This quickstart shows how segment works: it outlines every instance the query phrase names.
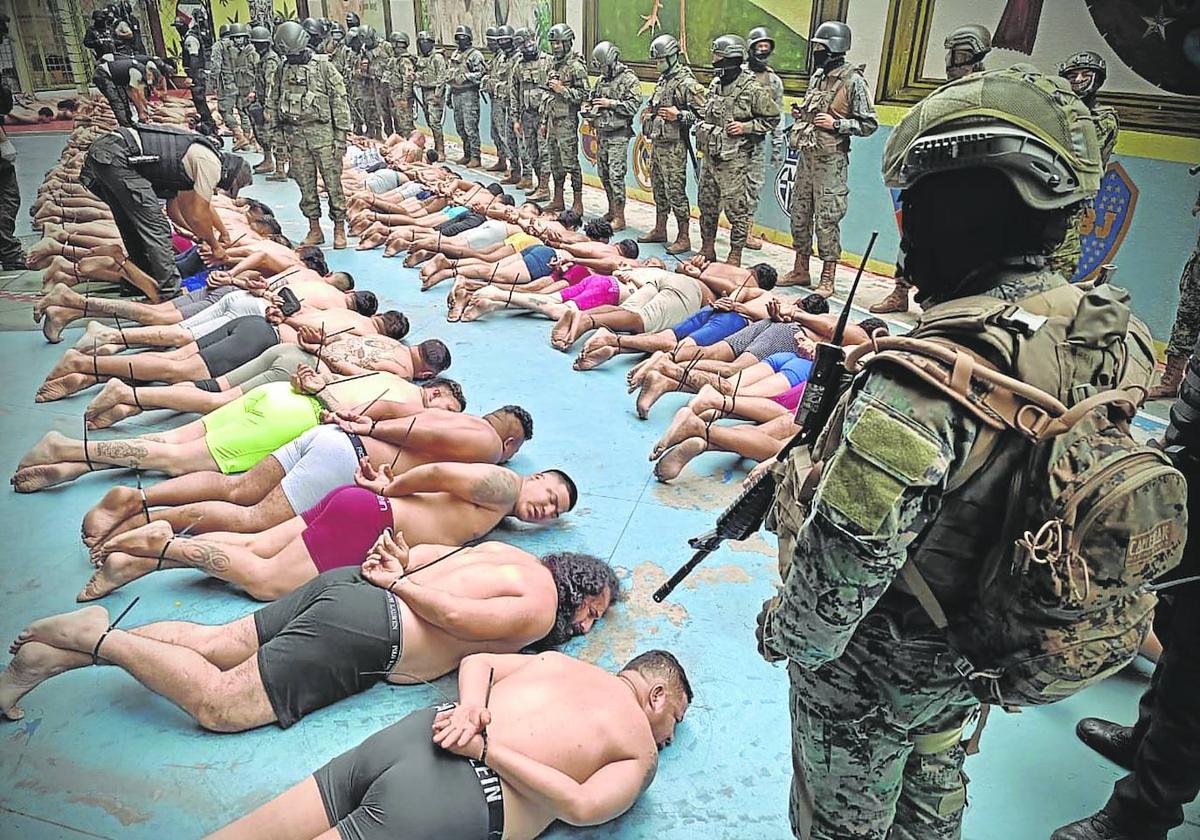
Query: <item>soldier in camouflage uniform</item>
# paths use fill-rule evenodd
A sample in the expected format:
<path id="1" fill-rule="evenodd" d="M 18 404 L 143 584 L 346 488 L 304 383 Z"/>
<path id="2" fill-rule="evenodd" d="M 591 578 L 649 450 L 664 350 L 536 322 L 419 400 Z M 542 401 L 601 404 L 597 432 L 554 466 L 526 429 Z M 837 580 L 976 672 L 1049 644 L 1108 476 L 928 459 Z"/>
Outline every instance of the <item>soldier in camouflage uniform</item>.
<path id="1" fill-rule="evenodd" d="M 979 704 L 964 675 L 972 672 L 913 596 L 900 569 L 912 563 L 957 627 L 971 624 L 980 559 L 992 549 L 1018 459 L 972 460 L 975 447 L 995 444 L 976 414 L 901 365 L 880 363 L 859 374 L 812 455 L 824 468 L 810 489 L 801 460 L 794 455 L 775 467 L 779 481 L 772 514 L 780 539 L 784 586 L 759 615 L 760 652 L 769 659 L 787 658 L 791 689 L 794 770 L 790 814 L 794 836 L 807 839 L 958 840 L 966 797 L 962 734 Z M 1020 304 L 1033 321 L 1053 315 L 1073 318 L 1082 296 L 1046 265 L 1039 247 L 1075 202 L 1095 194 L 1100 178 L 1095 131 L 1078 99 L 1061 96 L 1067 85 L 1024 64 L 940 88 L 911 110 L 890 135 L 884 154 L 884 183 L 902 190 L 905 261 L 924 303 L 943 303 L 974 295 Z M 1023 135 L 1027 145 L 997 154 L 986 141 L 959 144 L 956 157 L 928 153 L 964 124 L 982 133 L 994 128 Z M 1037 148 L 1037 160 L 1054 159 L 1058 183 L 1072 183 L 1073 189 L 1055 191 L 1029 162 L 1025 148 Z M 1046 359 L 1048 382 L 1068 376 L 1058 359 Z M 1043 124 L 1028 125 L 1029 114 L 1048 114 Z M 1011 108 L 1012 121 L 995 115 Z"/>
<path id="2" fill-rule="evenodd" d="M 1185 373 L 1187 360 L 1200 335 L 1200 238 L 1196 247 L 1183 269 L 1179 284 L 1179 302 L 1169 341 L 1166 350 L 1166 368 L 1161 382 L 1149 390 L 1148 399 L 1160 399 L 1173 398 L 1177 395 Z M 1191 215 L 1200 214 L 1200 193 Z"/>
<path id="3" fill-rule="evenodd" d="M 448 80 L 448 72 L 446 59 L 441 53 L 435 50 L 435 44 L 432 34 L 427 31 L 420 31 L 417 36 L 418 55 L 415 60 L 416 72 L 415 85 L 421 89 L 421 105 L 427 125 L 431 130 L 435 143 L 435 151 L 439 160 L 445 160 L 444 131 L 446 84 Z"/>
<path id="4" fill-rule="evenodd" d="M 642 133 L 651 144 L 651 182 L 656 211 L 655 227 L 637 241 L 647 243 L 663 243 L 667 241 L 667 222 L 669 215 L 674 214 L 678 228 L 676 240 L 665 248 L 668 254 L 678 254 L 691 250 L 690 227 L 690 201 L 686 192 L 690 126 L 704 106 L 706 94 L 702 85 L 695 79 L 689 66 L 681 57 L 677 38 L 665 33 L 651 41 L 649 57 L 659 65 L 660 77 L 642 116 Z"/>
<path id="5" fill-rule="evenodd" d="M 544 110 L 547 99 L 546 88 L 551 58 L 541 51 L 535 35 L 523 27 L 515 34 L 519 43 L 520 57 L 513 70 L 513 100 L 516 105 L 513 116 L 513 127 L 519 143 L 521 169 L 523 176 L 516 188 L 529 192 L 534 189 L 534 180 L 536 175 L 538 187 L 528 195 L 529 200 L 540 201 L 550 198 L 549 158 L 544 149 Z"/>
<path id="6" fill-rule="evenodd" d="M 463 156 L 456 162 L 469 168 L 481 167 L 480 128 L 480 87 L 487 68 L 482 52 L 473 46 L 473 34 L 469 26 L 459 25 L 454 34 L 457 50 L 448 58 L 448 82 L 453 110 L 455 126 L 463 145 Z"/>
<path id="7" fill-rule="evenodd" d="M 765 142 L 755 145 L 748 181 L 748 210 L 751 228 L 746 247 L 757 250 L 762 248 L 762 239 L 752 231 L 765 180 L 768 144 L 770 148 L 770 166 L 777 167 L 782 159 L 783 140 L 782 129 L 778 127 L 771 134 L 769 144 Z M 768 90 L 782 114 L 784 91 L 782 81 L 768 64 L 776 44 L 765 27 L 757 27 L 751 30 L 747 38 L 749 53 L 749 68 L 761 85 Z"/>
<path id="8" fill-rule="evenodd" d="M 490 118 L 490 126 L 491 136 L 497 152 L 497 162 L 485 170 L 491 172 L 506 172 L 511 155 L 507 143 L 507 134 L 505 127 L 510 120 L 508 102 L 508 85 L 510 80 L 511 66 L 510 51 L 501 45 L 501 27 L 489 27 L 486 35 L 487 45 L 491 55 L 487 62 L 487 70 L 480 89 L 489 97 L 491 105 Z M 511 47 L 511 27 L 505 27 L 510 33 L 506 40 Z"/>
<path id="9" fill-rule="evenodd" d="M 227 49 L 226 54 L 235 87 L 235 104 L 240 122 L 241 137 L 239 141 L 236 130 L 234 150 L 257 150 L 250 115 L 250 95 L 254 89 L 259 58 L 256 49 L 249 43 L 250 27 L 246 24 L 234 24 L 231 28 L 231 39 L 232 49 Z"/>
<path id="10" fill-rule="evenodd" d="M 852 136 L 867 137 L 878 128 L 878 121 L 863 74 L 864 65 L 852 66 L 845 61 L 852 37 L 846 24 L 835 21 L 821 24 L 810 42 L 816 70 L 811 77 L 803 102 L 791 108 L 794 121 L 789 130 L 789 146 L 801 152 L 793 182 L 789 209 L 795 259 L 793 270 L 780 279 L 779 285 L 811 286 L 808 266 L 811 255 L 814 231 L 823 265 L 817 293 L 827 297 L 833 294 L 836 269 L 841 252 L 840 224 L 847 211 L 848 187 L 848 159 Z"/>
<path id="11" fill-rule="evenodd" d="M 728 34 L 714 40 L 712 46 L 714 74 L 696 131 L 697 147 L 704 155 L 703 166 L 699 177 L 698 196 L 702 242 L 701 254 L 711 261 L 716 262 L 715 242 L 719 217 L 723 209 L 730 224 L 730 251 L 726 261 L 732 265 L 740 265 L 749 227 L 747 184 L 756 146 L 764 142 L 779 122 L 779 110 L 770 92 L 742 67 L 747 55 L 746 42 L 739 36 Z"/>
<path id="12" fill-rule="evenodd" d="M 391 133 L 392 125 L 391 121 L 390 92 L 385 80 L 390 68 L 390 49 L 386 42 L 381 42 L 374 28 L 368 25 L 359 27 L 357 41 L 358 51 L 354 59 L 354 80 L 367 136 L 377 140 Z"/>
<path id="13" fill-rule="evenodd" d="M 319 171 L 329 197 L 329 214 L 334 224 L 334 249 L 346 248 L 346 205 L 341 183 L 342 159 L 345 153 L 350 121 L 345 82 L 326 56 L 315 56 L 308 47 L 309 36 L 299 24 L 286 20 L 274 33 L 274 44 L 285 60 L 278 84 L 269 92 L 268 117 L 278 127 L 291 156 L 290 174 L 301 189 L 300 209 L 311 225 L 304 245 L 322 245 L 325 239 L 320 226 L 320 203 L 316 175 Z"/>
<path id="14" fill-rule="evenodd" d="M 233 134 L 234 150 L 245 149 L 246 137 L 242 130 L 239 116 L 236 111 L 237 91 L 233 66 L 237 48 L 232 39 L 232 32 L 242 24 L 230 24 L 221 28 L 223 33 L 213 48 L 212 67 L 212 76 L 215 82 L 218 109 L 227 130 Z"/>
<path id="15" fill-rule="evenodd" d="M 620 51 L 611 42 L 602 41 L 593 49 L 593 63 L 601 74 L 593 89 L 584 115 L 596 131 L 598 160 L 597 169 L 608 200 L 608 211 L 604 218 L 609 221 L 614 232 L 624 230 L 626 226 L 624 215 L 626 194 L 625 185 L 628 163 L 629 140 L 633 135 L 632 122 L 641 105 L 640 83 L 636 75 L 620 61 Z"/>
<path id="16" fill-rule="evenodd" d="M 269 88 L 276 82 L 282 61 L 281 57 L 272 48 L 270 31 L 264 26 L 254 26 L 251 31 L 251 41 L 258 53 L 259 59 L 256 70 L 253 111 L 256 137 L 263 152 L 263 161 L 252 170 L 256 173 L 261 174 L 274 172 L 282 176 L 286 162 L 286 148 L 281 144 L 276 148 L 273 136 L 276 130 L 266 118 L 266 103 L 269 98 Z"/>
<path id="17" fill-rule="evenodd" d="M 414 89 L 416 70 L 414 58 L 408 51 L 410 44 L 408 34 L 401 32 L 393 32 L 389 37 L 393 55 L 387 81 L 390 93 L 395 132 L 406 137 L 410 136 L 415 129 L 414 118 L 414 108 L 415 104 Z"/>
<path id="18" fill-rule="evenodd" d="M 506 185 L 518 185 L 522 180 L 522 168 L 518 137 L 514 130 L 514 123 L 520 117 L 520 107 L 515 95 L 515 86 L 514 77 L 519 60 L 517 32 L 507 24 L 499 27 L 498 44 L 506 59 L 499 83 L 500 95 L 492 99 L 493 114 L 498 107 L 503 109 L 503 122 L 493 128 L 504 138 L 504 143 L 507 154 L 508 171 L 506 177 L 499 182 Z"/>
<path id="19" fill-rule="evenodd" d="M 583 182 L 581 165 L 579 159 L 579 110 L 588 93 L 588 75 L 586 66 L 581 57 L 573 52 L 574 32 L 568 24 L 557 24 L 550 29 L 548 36 L 551 46 L 553 60 L 550 67 L 546 87 L 548 95 L 545 106 L 545 139 L 551 174 L 554 181 L 554 196 L 547 209 L 553 211 L 565 210 L 564 188 L 569 175 L 573 193 L 572 211 L 583 216 Z"/>
<path id="20" fill-rule="evenodd" d="M 335 21 L 331 23 L 330 35 L 324 46 L 325 52 L 349 88 L 352 84 L 356 47 L 352 47 L 350 35 L 354 35 L 354 44 L 358 45 L 357 31 L 350 33 L 339 23 Z M 362 118 L 360 105 L 356 97 L 352 97 L 349 103 L 351 117 L 352 133 L 362 133 Z"/>
<path id="21" fill-rule="evenodd" d="M 1071 84 L 1072 89 L 1088 107 L 1094 117 L 1100 142 L 1102 163 L 1106 168 L 1116 143 L 1119 130 L 1118 114 L 1114 108 L 1097 104 L 1097 96 L 1106 79 L 1106 62 L 1099 54 L 1089 51 L 1083 51 L 1072 56 L 1059 66 L 1059 74 Z M 1063 242 L 1050 258 L 1050 264 L 1068 280 L 1073 279 L 1082 255 L 1079 225 L 1087 208 L 1081 207 L 1071 219 Z M 1185 360 L 1191 349 L 1190 345 L 1180 350 Z"/>
<path id="22" fill-rule="evenodd" d="M 953 81 L 985 69 L 984 61 L 991 48 L 991 32 L 980 24 L 967 24 L 957 28 L 946 37 L 944 44 L 946 51 L 945 63 L 947 80 Z M 908 312 L 910 304 L 911 285 L 905 278 L 902 262 L 896 262 L 894 289 L 883 299 L 870 307 L 869 312 L 877 314 Z"/>

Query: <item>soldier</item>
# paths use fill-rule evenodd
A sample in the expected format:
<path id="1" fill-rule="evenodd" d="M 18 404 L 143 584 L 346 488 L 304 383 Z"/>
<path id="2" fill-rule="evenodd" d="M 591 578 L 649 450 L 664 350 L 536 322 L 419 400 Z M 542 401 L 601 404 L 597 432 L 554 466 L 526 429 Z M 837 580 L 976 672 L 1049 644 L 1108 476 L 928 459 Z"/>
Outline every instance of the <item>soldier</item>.
<path id="1" fill-rule="evenodd" d="M 852 66 L 845 61 L 851 42 L 851 31 L 844 22 L 830 21 L 821 24 L 810 41 L 811 56 L 816 68 L 810 79 L 802 104 L 792 106 L 793 123 L 789 130 L 789 145 L 801 152 L 796 169 L 789 208 L 795 260 L 792 271 L 779 280 L 779 285 L 811 286 L 809 269 L 814 229 L 823 266 L 817 293 L 827 297 L 833 294 L 836 269 L 841 252 L 840 223 L 846 212 L 848 191 L 847 178 L 851 136 L 867 137 L 877 129 L 878 121 L 863 74 L 864 65 Z"/>
<path id="2" fill-rule="evenodd" d="M 106 10 L 98 9 L 92 12 L 92 22 L 85 33 L 83 41 L 84 47 L 92 51 L 95 59 L 98 63 L 107 54 L 113 52 L 113 38 L 109 19 Z"/>
<path id="3" fill-rule="evenodd" d="M 277 129 L 267 118 L 266 109 L 271 85 L 275 84 L 278 78 L 282 60 L 271 44 L 271 32 L 264 26 L 256 26 L 251 29 L 250 39 L 260 57 L 256 69 L 253 110 L 256 136 L 263 152 L 263 161 L 252 170 L 258 174 L 273 173 L 283 180 L 286 157 L 286 146 L 282 143 L 275 145 L 274 138 Z"/>
<path id="4" fill-rule="evenodd" d="M 240 123 L 236 111 L 237 89 L 233 76 L 233 64 L 236 48 L 231 39 L 233 28 L 236 24 L 225 24 L 219 28 L 219 38 L 212 51 L 212 62 L 211 77 L 215 80 L 218 111 L 222 118 L 226 130 L 233 134 L 236 149 L 239 143 L 244 144 L 245 138 L 240 129 Z"/>
<path id="5" fill-rule="evenodd" d="M 243 134 L 242 148 L 248 150 L 258 150 L 251 114 L 251 103 L 258 73 L 259 55 L 257 50 L 250 42 L 251 31 L 249 24 L 236 24 L 237 29 L 231 33 L 231 40 L 236 49 L 232 55 L 233 76 L 237 91 L 236 106 L 240 119 L 240 124 Z M 240 149 L 235 142 L 234 151 Z"/>
<path id="6" fill-rule="evenodd" d="M 546 141 L 551 175 L 554 181 L 554 197 L 546 209 L 552 211 L 565 210 L 564 192 L 566 180 L 570 177 L 573 194 L 572 211 L 579 215 L 583 215 L 583 184 L 579 153 L 579 110 L 588 93 L 588 79 L 587 68 L 580 56 L 572 52 L 574 32 L 566 23 L 552 26 L 548 34 L 553 60 L 549 69 L 546 86 L 548 97 L 545 106 Z"/>
<path id="7" fill-rule="evenodd" d="M 364 39 L 364 55 L 370 66 L 370 76 L 372 80 L 371 93 L 374 103 L 374 110 L 378 115 L 383 137 L 389 136 L 395 132 L 395 127 L 391 93 L 388 80 L 394 60 L 394 54 L 391 43 L 385 38 L 380 38 L 378 33 L 371 27 L 366 27 L 367 35 Z"/>
<path id="8" fill-rule="evenodd" d="M 674 255 L 690 250 L 690 202 L 686 191 L 688 158 L 690 151 L 690 125 L 705 104 L 705 89 L 695 79 L 689 66 L 682 60 L 677 39 L 668 33 L 654 39 L 650 45 L 649 58 L 657 63 L 661 76 L 642 116 L 642 132 L 651 144 L 651 180 L 656 212 L 655 228 L 637 240 L 644 243 L 663 243 L 667 241 L 667 218 L 673 213 L 677 222 L 677 237 L 665 250 Z"/>
<path id="9" fill-rule="evenodd" d="M 183 25 L 177 25 L 181 30 L 182 54 L 185 72 L 190 80 L 190 88 L 191 98 L 198 115 L 197 130 L 211 136 L 217 136 L 217 129 L 207 102 L 207 76 L 208 52 L 205 41 L 205 34 L 197 16 L 190 27 Z"/>
<path id="10" fill-rule="evenodd" d="M 630 139 L 633 135 L 632 122 L 641 105 L 640 83 L 636 75 L 620 61 L 620 51 L 612 42 L 602 41 L 593 49 L 593 62 L 600 75 L 592 91 L 590 101 L 585 106 L 585 119 L 591 122 L 597 136 L 598 172 L 608 200 L 608 211 L 604 216 L 615 232 L 625 229 L 625 184 L 628 167 L 628 151 Z"/>
<path id="11" fill-rule="evenodd" d="M 482 92 L 487 94 L 491 102 L 490 123 L 491 136 L 497 152 L 497 162 L 485 170 L 491 172 L 506 172 L 508 167 L 509 152 L 503 127 L 508 120 L 506 77 L 509 71 L 509 55 L 500 45 L 500 27 L 494 26 L 486 29 L 486 42 L 491 55 L 487 62 L 487 69 L 481 87 Z"/>
<path id="12" fill-rule="evenodd" d="M 415 60 L 416 70 L 415 85 L 421 89 L 421 98 L 420 102 L 428 126 L 431 130 L 435 143 L 435 151 L 439 160 L 445 160 L 444 133 L 443 129 L 445 112 L 445 95 L 448 72 L 446 59 L 440 52 L 435 50 L 435 44 L 432 34 L 427 31 L 420 31 L 417 36 L 418 55 Z"/>
<path id="13" fill-rule="evenodd" d="M 544 111 L 547 98 L 546 87 L 549 74 L 550 57 L 541 51 L 535 35 L 526 28 L 517 29 L 516 37 L 519 43 L 520 56 L 513 73 L 513 95 L 516 106 L 513 116 L 513 129 L 518 138 L 521 158 L 522 179 L 516 187 L 527 192 L 529 200 L 540 201 L 550 198 L 549 159 L 545 149 Z M 537 186 L 534 192 L 535 175 L 537 179 Z"/>
<path id="14" fill-rule="evenodd" d="M 947 79 L 953 81 L 975 72 L 985 70 L 984 61 L 991 48 L 991 32 L 980 24 L 966 24 L 957 28 L 946 37 L 943 45 L 946 50 L 945 63 Z M 895 271 L 895 281 L 893 289 L 888 295 L 868 310 L 874 314 L 902 313 L 909 311 L 911 284 L 905 279 L 903 264 L 898 260 Z"/>
<path id="15" fill-rule="evenodd" d="M 770 92 L 742 67 L 747 55 L 746 43 L 739 35 L 727 34 L 714 39 L 711 50 L 714 74 L 696 131 L 697 145 L 704 155 L 698 189 L 702 247 L 700 253 L 712 262 L 716 262 L 715 243 L 719 217 L 723 209 L 730 224 L 730 249 L 727 259 L 729 265 L 740 265 L 749 227 L 747 192 L 747 182 L 754 155 L 754 146 L 762 144 L 779 122 L 779 110 Z"/>
<path id="16" fill-rule="evenodd" d="M 4 116 L 11 112 L 14 102 L 6 77 L 0 73 L 0 271 L 23 271 L 26 267 L 26 257 L 20 241 L 15 234 L 16 218 L 21 205 L 20 189 L 15 169 L 15 162 L 18 154 L 15 146 L 8 138 L 3 126 Z M 0 46 L 9 38 L 9 16 L 0 11 Z"/>
<path id="17" fill-rule="evenodd" d="M 522 181 L 522 169 L 517 137 L 513 129 L 514 121 L 519 118 L 520 108 L 514 94 L 514 75 L 518 61 L 516 33 L 513 27 L 506 24 L 499 27 L 497 43 L 504 56 L 504 62 L 497 85 L 498 93 L 494 95 L 492 100 L 493 126 L 493 137 L 503 137 L 504 147 L 507 154 L 508 172 L 501 184 L 516 185 Z M 501 111 L 502 120 L 497 124 L 495 117 L 497 110 Z"/>
<path id="18" fill-rule="evenodd" d="M 1068 81 L 1076 95 L 1081 98 L 1094 117 L 1100 144 L 1102 164 L 1106 167 L 1116 143 L 1119 130 L 1118 114 L 1114 108 L 1097 104 L 1097 96 L 1106 79 L 1106 62 L 1099 54 L 1089 51 L 1081 51 L 1059 65 L 1059 75 Z M 1062 243 L 1050 258 L 1050 264 L 1068 280 L 1074 279 L 1082 253 L 1079 224 L 1089 206 L 1081 206 L 1068 224 L 1067 234 Z M 1180 350 L 1180 366 L 1190 351 L 1190 345 Z"/>
<path id="19" fill-rule="evenodd" d="M 980 562 L 995 545 L 1015 471 L 1027 463 L 1016 448 L 995 452 L 996 440 L 976 414 L 898 363 L 883 362 L 861 374 L 815 455 L 824 465 L 810 500 L 802 497 L 799 459 L 784 461 L 774 510 L 780 541 L 795 547 L 784 555 L 783 589 L 760 613 L 760 652 L 789 660 L 794 767 L 790 815 L 796 837 L 958 839 L 966 796 L 961 735 L 979 705 L 968 679 L 986 682 L 955 650 L 899 576 L 903 567 L 920 576 L 955 626 L 975 625 Z M 911 280 L 928 304 L 992 298 L 1023 316 L 1017 323 L 980 328 L 999 331 L 975 346 L 995 347 L 1054 315 L 1073 323 L 1083 295 L 1046 267 L 1037 246 L 1061 226 L 1073 203 L 1096 193 L 1100 179 L 1096 138 L 1080 102 L 1062 95 L 1066 85 L 1027 64 L 945 85 L 908 112 L 889 137 L 883 156 L 884 181 L 902 190 L 905 259 Z M 1092 376 L 1093 372 L 1059 370 L 1065 360 L 1046 353 L 1043 381 L 1075 385 L 1071 373 Z M 987 142 L 996 133 L 1022 140 L 1002 148 Z M 949 140 L 960 127 L 980 134 L 961 143 Z M 1050 174 L 1032 161 L 1054 161 Z M 994 455 L 981 460 L 977 446 Z"/>
<path id="20" fill-rule="evenodd" d="M 749 68 L 760 84 L 769 91 L 782 115 L 784 91 L 782 81 L 769 65 L 769 60 L 775 48 L 775 43 L 766 27 L 757 27 L 751 30 L 747 38 L 749 53 Z M 751 230 L 747 238 L 746 248 L 757 250 L 762 248 L 762 239 L 752 231 L 765 179 L 767 142 L 755 145 L 748 181 L 748 213 Z M 770 134 L 770 167 L 777 167 L 782 160 L 783 138 L 782 129 L 778 127 Z"/>
<path id="21" fill-rule="evenodd" d="M 408 51 L 410 45 L 409 36 L 402 32 L 394 32 L 389 35 L 393 55 L 388 80 L 395 131 L 407 138 L 415 130 L 414 119 L 414 85 L 416 70 L 414 58 Z"/>
<path id="22" fill-rule="evenodd" d="M 319 245 L 325 243 L 320 224 L 320 202 L 317 186 L 317 171 L 321 174 L 329 199 L 329 214 L 334 224 L 334 249 L 346 248 L 346 205 L 341 183 L 342 163 L 351 123 L 344 80 L 326 57 L 316 57 L 308 46 L 309 36 L 300 24 L 286 20 L 274 33 L 274 44 L 285 60 L 278 84 L 271 89 L 268 102 L 268 118 L 277 125 L 290 156 L 290 175 L 298 183 L 301 193 L 300 209 L 309 222 L 309 232 L 303 245 Z"/>
<path id="23" fill-rule="evenodd" d="M 1198 238 L 1196 247 L 1183 269 L 1179 284 L 1180 296 L 1177 310 L 1166 352 L 1166 369 L 1160 383 L 1148 392 L 1147 399 L 1162 399 L 1175 397 L 1183 380 L 1190 347 L 1194 347 L 1200 336 L 1200 238 Z M 1198 195 L 1191 215 L 1200 214 L 1200 193 Z"/>
<path id="24" fill-rule="evenodd" d="M 473 34 L 469 26 L 461 25 L 455 29 L 454 38 L 458 49 L 448 58 L 448 80 L 456 130 L 463 144 L 463 156 L 455 162 L 470 168 L 481 167 L 480 152 L 480 86 L 487 68 L 481 51 L 473 46 Z"/>

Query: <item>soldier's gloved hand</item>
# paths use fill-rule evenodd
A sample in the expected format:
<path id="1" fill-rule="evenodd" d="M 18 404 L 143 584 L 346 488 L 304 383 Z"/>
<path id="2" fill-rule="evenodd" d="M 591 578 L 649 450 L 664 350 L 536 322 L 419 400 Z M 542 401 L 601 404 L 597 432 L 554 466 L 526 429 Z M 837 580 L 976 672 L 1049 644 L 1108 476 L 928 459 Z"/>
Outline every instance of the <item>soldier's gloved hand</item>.
<path id="1" fill-rule="evenodd" d="M 773 664 L 787 659 L 788 658 L 768 647 L 765 638 L 765 627 L 768 614 L 778 606 L 780 596 L 776 595 L 764 602 L 756 621 L 756 629 L 755 633 L 758 653 L 766 661 Z"/>

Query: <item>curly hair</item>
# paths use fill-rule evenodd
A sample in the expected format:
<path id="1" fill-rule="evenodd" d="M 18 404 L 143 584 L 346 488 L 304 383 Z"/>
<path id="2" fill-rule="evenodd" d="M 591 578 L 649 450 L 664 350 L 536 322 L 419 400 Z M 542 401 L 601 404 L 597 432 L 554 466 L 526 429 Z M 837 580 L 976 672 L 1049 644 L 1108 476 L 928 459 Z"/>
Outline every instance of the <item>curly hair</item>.
<path id="1" fill-rule="evenodd" d="M 620 600 L 621 592 L 620 582 L 615 572 L 607 562 L 591 555 L 572 552 L 559 552 L 545 555 L 540 560 L 553 575 L 558 595 L 558 603 L 554 625 L 548 634 L 532 646 L 539 650 L 555 647 L 582 633 L 576 624 L 575 615 L 586 598 L 599 596 L 606 592 L 610 593 L 610 602 L 615 604 Z"/>
<path id="2" fill-rule="evenodd" d="M 525 442 L 533 438 L 533 421 L 531 416 L 528 411 L 517 405 L 507 405 L 492 413 L 506 413 L 512 415 L 521 425 L 523 435 Z"/>
<path id="3" fill-rule="evenodd" d="M 810 314 L 826 314 L 830 311 L 827 299 L 821 295 L 815 293 L 811 293 L 800 300 L 800 307 L 806 312 Z"/>
<path id="4" fill-rule="evenodd" d="M 436 377 L 430 379 L 423 383 L 421 387 L 425 389 L 440 387 L 445 389 L 449 392 L 450 396 L 458 402 L 460 406 L 460 411 L 465 411 L 467 405 L 467 401 L 462 386 L 455 380 L 443 377 Z"/>

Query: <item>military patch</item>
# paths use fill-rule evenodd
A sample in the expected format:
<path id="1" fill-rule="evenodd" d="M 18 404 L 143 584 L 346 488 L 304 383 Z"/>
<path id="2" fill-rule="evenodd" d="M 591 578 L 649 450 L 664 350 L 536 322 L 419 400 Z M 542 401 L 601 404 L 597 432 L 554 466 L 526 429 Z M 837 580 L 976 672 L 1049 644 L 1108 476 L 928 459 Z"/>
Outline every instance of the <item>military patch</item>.
<path id="1" fill-rule="evenodd" d="M 836 455 L 825 469 L 822 486 L 818 492 L 817 502 L 835 510 L 864 534 L 876 533 L 902 496 L 907 486 L 886 471 L 849 448 L 844 448 Z"/>
<path id="2" fill-rule="evenodd" d="M 941 451 L 936 443 L 913 427 L 877 408 L 868 406 L 847 434 L 847 440 L 852 448 L 878 463 L 902 480 L 912 483 L 922 481 L 929 469 L 937 463 Z"/>
<path id="3" fill-rule="evenodd" d="M 1181 539 L 1175 520 L 1164 520 L 1145 531 L 1131 536 L 1126 553 L 1126 565 L 1141 566 L 1148 560 L 1159 554 L 1177 547 Z"/>

